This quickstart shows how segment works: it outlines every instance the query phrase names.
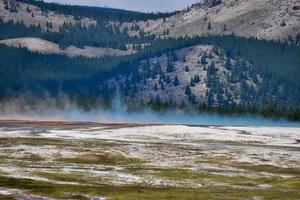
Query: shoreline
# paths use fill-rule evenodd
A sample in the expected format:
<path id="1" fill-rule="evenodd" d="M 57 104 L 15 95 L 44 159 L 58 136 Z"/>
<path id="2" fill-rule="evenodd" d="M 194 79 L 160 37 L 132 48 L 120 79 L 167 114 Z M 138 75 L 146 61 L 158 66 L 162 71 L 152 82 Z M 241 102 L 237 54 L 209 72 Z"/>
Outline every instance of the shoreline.
<path id="1" fill-rule="evenodd" d="M 57 120 L 18 120 L 10 119 L 4 120 L 0 119 L 0 126 L 24 126 L 45 127 L 71 127 L 100 126 L 105 126 L 126 127 L 135 127 L 139 126 L 156 125 L 160 125 L 162 124 L 138 123 L 133 123 L 117 122 L 109 123 L 105 122 L 81 121 L 77 121 Z"/>
<path id="2" fill-rule="evenodd" d="M 284 126 L 278 123 L 278 126 L 263 125 L 252 124 L 254 125 L 228 124 L 209 124 L 175 123 L 147 123 L 139 122 L 141 123 L 123 122 L 107 122 L 87 121 L 65 120 L 31 120 L 23 119 L 25 120 L 19 119 L 0 119 L 0 126 L 18 126 L 45 127 L 53 128 L 54 127 L 66 128 L 87 127 L 93 127 L 102 126 L 118 128 L 124 128 L 150 126 L 162 126 L 167 125 L 176 126 L 199 127 L 274 127 L 283 128 L 287 127 L 296 128 L 300 128 L 300 124 L 292 126 Z"/>

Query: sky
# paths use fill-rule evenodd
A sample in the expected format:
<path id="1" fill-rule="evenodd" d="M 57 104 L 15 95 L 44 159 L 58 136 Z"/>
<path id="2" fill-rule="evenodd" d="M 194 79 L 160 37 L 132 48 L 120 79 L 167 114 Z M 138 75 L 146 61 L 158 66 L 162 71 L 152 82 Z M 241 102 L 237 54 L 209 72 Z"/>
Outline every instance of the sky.
<path id="1" fill-rule="evenodd" d="M 65 3 L 63 4 L 81 5 L 92 6 L 105 7 L 118 8 L 122 9 L 139 11 L 148 12 L 156 12 L 160 11 L 161 12 L 179 10 L 185 8 L 190 5 L 194 3 L 201 1 L 199 0 L 46 0 L 44 1 L 50 2 Z"/>

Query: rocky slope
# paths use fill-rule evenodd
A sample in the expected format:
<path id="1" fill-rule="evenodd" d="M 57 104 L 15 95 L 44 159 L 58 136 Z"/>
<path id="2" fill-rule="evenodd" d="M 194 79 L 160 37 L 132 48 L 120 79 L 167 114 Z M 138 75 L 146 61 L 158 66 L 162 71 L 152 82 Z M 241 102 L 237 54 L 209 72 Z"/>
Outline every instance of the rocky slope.
<path id="1" fill-rule="evenodd" d="M 206 0 L 202 3 L 199 3 L 177 14 L 165 19 L 152 20 L 137 23 L 146 33 L 155 34 L 158 36 L 171 37 L 190 36 L 212 34 L 229 34 L 233 33 L 240 36 L 248 37 L 252 36 L 269 40 L 274 39 L 286 40 L 289 36 L 296 37 L 300 32 L 300 2 L 295 0 L 217 0 Z"/>
<path id="2" fill-rule="evenodd" d="M 5 21 L 13 20 L 15 22 L 22 22 L 28 26 L 32 25 L 36 25 L 36 26 L 40 25 L 45 31 L 48 30 L 53 32 L 57 32 L 61 26 L 65 23 L 72 24 L 79 23 L 84 26 L 87 26 L 92 24 L 96 24 L 95 20 L 87 18 L 80 19 L 75 19 L 74 16 L 68 15 L 63 15 L 52 11 L 44 12 L 39 8 L 35 6 L 28 4 L 16 1 L 10 0 L 0 0 L 0 17 Z M 8 6 L 6 6 L 5 2 L 8 2 Z M 48 25 L 51 23 L 51 26 Z"/>
<path id="3" fill-rule="evenodd" d="M 109 21 L 113 26 L 123 31 L 127 31 L 130 35 L 141 35 L 140 29 L 147 34 L 155 34 L 156 36 L 167 37 L 194 36 L 198 35 L 215 34 L 220 35 L 233 33 L 240 36 L 248 37 L 252 36 L 269 40 L 273 39 L 285 40 L 290 37 L 293 38 L 300 34 L 300 2 L 296 0 L 205 0 L 166 18 L 161 18 L 153 20 L 144 21 L 119 23 L 118 21 Z M 11 12 L 10 7 L 6 8 L 4 2 L 9 0 L 0 0 L 0 16 L 6 21 L 10 20 L 17 21 L 22 21 L 27 25 L 40 25 L 45 30 L 56 32 L 65 23 L 72 23 L 70 24 L 80 23 L 84 26 L 98 23 L 93 19 L 89 18 L 76 19 L 70 15 L 63 15 L 52 11 L 44 12 L 38 7 L 17 1 L 16 5 L 17 12 Z M 51 27 L 46 25 L 51 22 Z"/>
<path id="4" fill-rule="evenodd" d="M 138 72 L 130 74 L 129 76 L 123 76 L 115 78 L 109 81 L 108 86 L 112 88 L 117 86 L 128 98 L 144 102 L 162 102 L 180 105 L 194 104 L 201 105 L 208 105 L 212 107 L 216 107 L 230 105 L 241 105 L 264 104 L 269 98 L 282 97 L 283 100 L 287 93 L 284 82 L 275 79 L 270 82 L 272 76 L 259 70 L 249 63 L 240 58 L 231 58 L 227 57 L 222 49 L 213 46 L 203 45 L 199 45 L 181 49 L 163 54 L 162 56 L 142 61 L 138 68 Z"/>

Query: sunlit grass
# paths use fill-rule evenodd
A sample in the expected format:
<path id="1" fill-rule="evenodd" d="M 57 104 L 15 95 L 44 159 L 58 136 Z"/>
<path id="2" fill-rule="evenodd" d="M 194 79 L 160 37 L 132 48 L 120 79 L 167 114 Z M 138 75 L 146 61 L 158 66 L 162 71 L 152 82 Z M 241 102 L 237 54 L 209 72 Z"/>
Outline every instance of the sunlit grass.
<path id="1" fill-rule="evenodd" d="M 119 186 L 101 185 L 97 186 L 83 185 L 77 185 L 59 184 L 46 182 L 27 179 L 18 179 L 4 176 L 0 176 L 0 187 L 21 189 L 34 194 L 56 198 L 67 199 L 88 199 L 89 196 L 96 196 L 109 197 L 116 200 L 121 200 L 158 199 L 166 200 L 171 199 L 179 199 L 184 200 L 193 199 L 197 200 L 214 199 L 245 199 L 253 197 L 261 197 L 266 200 L 277 199 L 300 199 L 300 193 L 296 191 L 287 191 L 272 189 L 260 189 L 254 190 L 236 189 L 232 189 L 224 187 L 205 187 L 198 189 L 185 189 L 165 187 L 158 188 L 137 186 Z"/>
<path id="2" fill-rule="evenodd" d="M 6 173 L 0 173 L 0 188 L 22 189 L 27 194 L 32 194 L 49 197 L 56 199 L 89 199 L 93 196 L 107 197 L 111 199 L 123 200 L 158 199 L 166 200 L 173 199 L 188 200 L 192 199 L 199 200 L 214 199 L 219 200 L 250 199 L 254 197 L 259 197 L 265 200 L 282 199 L 300 199 L 300 192 L 297 191 L 300 186 L 300 172 L 298 168 L 284 168 L 267 165 L 256 165 L 252 163 L 240 163 L 227 156 L 211 156 L 203 150 L 194 150 L 190 153 L 195 155 L 191 163 L 187 162 L 186 167 L 180 167 L 176 168 L 171 166 L 164 168 L 147 162 L 147 158 L 134 158 L 114 150 L 115 147 L 119 147 L 126 144 L 113 143 L 99 140 L 94 141 L 90 140 L 80 141 L 39 138 L 4 138 L 0 143 L 1 147 L 9 147 L 18 145 L 39 146 L 52 146 L 62 151 L 62 153 L 51 158 L 49 156 L 43 157 L 39 155 L 31 153 L 18 154 L 18 156 L 14 156 L 13 152 L 8 153 L 2 152 L 3 154 L 0 158 L 1 163 L 11 162 L 15 166 L 24 169 L 25 172 L 28 166 L 33 171 L 30 171 L 33 177 L 45 178 L 49 181 L 41 181 L 29 179 L 11 177 Z M 83 172 L 76 172 L 76 169 L 86 169 L 83 167 L 92 167 L 95 165 L 99 165 L 108 171 L 112 170 L 116 170 L 115 167 L 120 167 L 120 173 L 127 173 L 133 175 L 137 175 L 146 179 L 150 177 L 154 180 L 167 180 L 184 183 L 185 181 L 190 183 L 190 185 L 181 184 L 174 186 L 171 184 L 166 186 L 156 185 L 151 185 L 146 183 L 140 184 L 132 184 L 125 186 L 118 186 L 118 184 L 113 184 L 114 178 L 95 176 L 89 173 L 88 169 Z M 219 167 L 206 170 L 208 171 L 201 171 L 191 170 L 191 164 L 200 165 L 205 164 Z M 76 157 L 64 157 L 63 150 L 71 152 L 75 152 Z M 65 167 L 72 166 L 75 170 L 70 167 L 70 171 L 66 172 L 60 171 L 60 167 Z M 0 195 L 0 199 L 13 199 L 12 197 Z M 193 183 L 201 185 L 201 187 L 193 190 Z M 224 172 L 230 167 L 234 172 Z M 242 170 L 246 173 L 240 173 L 233 169 Z M 280 175 L 290 175 L 285 178 L 279 176 Z M 45 170 L 39 170 L 40 166 Z M 261 175 L 263 174 L 268 174 L 271 176 Z M 59 167 L 55 168 L 56 163 Z M 250 176 L 254 174 L 257 176 Z"/>
<path id="3" fill-rule="evenodd" d="M 99 153 L 92 153 L 84 155 L 83 155 L 79 157 L 65 158 L 60 158 L 56 160 L 68 163 L 85 164 L 105 165 L 120 165 L 138 163 L 142 163 L 143 161 L 139 159 L 135 158 L 132 158 L 119 155 L 114 155 L 106 153 L 99 154 Z"/>
<path id="4" fill-rule="evenodd" d="M 0 193 L 0 200 L 17 200 L 15 198 L 9 195 L 1 195 Z"/>

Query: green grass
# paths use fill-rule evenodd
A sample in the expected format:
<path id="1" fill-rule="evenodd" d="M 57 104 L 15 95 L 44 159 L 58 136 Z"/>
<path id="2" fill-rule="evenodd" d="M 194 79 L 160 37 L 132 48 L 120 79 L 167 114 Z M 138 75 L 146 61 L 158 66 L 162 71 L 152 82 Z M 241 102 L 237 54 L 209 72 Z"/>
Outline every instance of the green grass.
<path id="1" fill-rule="evenodd" d="M 57 161 L 60 161 L 68 163 L 85 164 L 105 165 L 120 165 L 129 164 L 142 163 L 143 161 L 139 159 L 135 158 L 126 157 L 119 155 L 114 155 L 105 153 L 103 154 L 92 153 L 78 157 L 70 158 L 58 158 Z"/>
<path id="2" fill-rule="evenodd" d="M 40 162 L 45 160 L 45 159 L 38 155 L 30 153 L 26 153 L 28 154 L 25 154 L 21 157 L 17 157 L 19 158 L 14 157 L 14 154 L 13 154 L 9 156 L 8 155 L 4 156 L 0 156 L 0 163 L 4 163 L 8 161 L 8 160 L 12 161 L 12 160 L 20 163 L 20 165 L 23 164 L 25 164 L 24 161 L 36 162 Z"/>
<path id="3" fill-rule="evenodd" d="M 31 154 L 26 154 L 22 157 L 17 159 L 22 161 L 25 160 L 23 161 L 28 161 L 37 162 L 44 161 L 45 159 L 38 155 L 34 154 L 29 153 Z"/>
<path id="4" fill-rule="evenodd" d="M 16 200 L 16 199 L 9 195 L 1 195 L 0 193 L 0 200 Z"/>
<path id="5" fill-rule="evenodd" d="M 0 141 L 0 146 L 19 145 L 54 145 L 58 147 L 65 148 L 84 153 L 82 156 L 71 158 L 64 158 L 60 157 L 55 160 L 65 164 L 76 164 L 79 166 L 83 164 L 108 165 L 127 165 L 125 172 L 142 176 L 152 176 L 155 178 L 161 178 L 178 181 L 189 180 L 203 184 L 204 188 L 194 189 L 189 189 L 169 187 L 154 187 L 138 185 L 122 186 L 105 185 L 105 180 L 97 177 L 93 177 L 86 173 L 53 173 L 34 171 L 34 175 L 47 178 L 54 181 L 60 181 L 68 183 L 64 184 L 53 183 L 28 179 L 9 178 L 7 174 L 0 174 L 0 188 L 22 189 L 29 194 L 33 194 L 51 197 L 57 199 L 89 199 L 90 196 L 97 196 L 108 197 L 113 200 L 126 200 L 155 199 L 170 200 L 174 199 L 187 200 L 226 199 L 230 200 L 249 199 L 253 197 L 260 197 L 267 200 L 279 199 L 288 200 L 300 199 L 300 192 L 297 191 L 300 186 L 300 170 L 295 168 L 283 168 L 265 165 L 256 165 L 245 163 L 238 163 L 225 156 L 215 157 L 206 157 L 205 153 L 199 151 L 199 163 L 206 163 L 232 167 L 246 170 L 250 172 L 266 172 L 276 174 L 286 174 L 295 176 L 291 178 L 270 177 L 266 178 L 260 177 L 231 176 L 212 174 L 218 170 L 213 170 L 208 173 L 182 169 L 163 169 L 147 165 L 144 160 L 106 153 L 105 152 L 112 144 L 101 141 L 67 141 L 37 138 L 8 138 Z M 243 189 L 234 189 L 223 186 L 212 186 L 213 181 L 215 183 L 225 183 L 231 185 L 250 187 L 265 184 L 272 186 L 272 188 L 251 190 Z M 32 154 L 27 154 L 16 160 L 19 167 L 22 163 L 26 168 L 27 161 L 39 162 L 44 160 L 40 156 Z M 0 195 L 0 199 L 13 199 L 12 197 Z M 96 151 L 91 151 L 91 147 L 102 147 Z M 0 162 L 12 158 L 0 157 Z M 68 182 L 75 182 L 80 185 L 73 185 Z"/>
<path id="6" fill-rule="evenodd" d="M 16 138 L 1 138 L 0 142 L 0 146 L 3 147 L 15 146 L 20 145 L 31 145 L 35 146 L 52 145 L 59 145 L 66 146 L 69 144 L 65 142 L 65 141 L 57 139 L 39 138 L 35 137 L 27 138 L 23 137 L 20 137 Z"/>
<path id="7" fill-rule="evenodd" d="M 249 186 L 270 185 L 279 189 L 283 189 L 296 190 L 300 187 L 300 177 L 287 178 L 271 177 L 264 177 L 256 178 L 258 177 L 234 176 L 228 176 L 216 174 L 202 172 L 198 172 L 189 170 L 177 169 L 168 169 L 164 170 L 158 170 L 149 174 L 158 177 L 166 178 L 168 179 L 177 181 L 184 180 L 192 180 L 196 182 L 196 183 L 200 183 L 206 185 L 213 182 L 224 183 L 232 185 L 243 186 Z"/>
<path id="8" fill-rule="evenodd" d="M 88 174 L 84 173 L 75 172 L 71 173 L 57 173 L 41 172 L 37 172 L 36 175 L 40 177 L 44 177 L 48 179 L 56 181 L 69 182 L 74 182 L 84 184 L 101 184 L 99 183 L 104 181 L 99 177 L 89 176 Z"/>
<path id="9" fill-rule="evenodd" d="M 226 199 L 234 200 L 251 198 L 255 196 L 262 197 L 267 200 L 280 199 L 286 200 L 293 199 L 300 199 L 300 193 L 295 191 L 288 191 L 272 189 L 266 190 L 254 190 L 233 189 L 218 187 L 206 187 L 198 189 L 180 189 L 164 187 L 162 188 L 154 188 L 138 186 L 126 186 L 122 187 L 106 185 L 93 186 L 85 185 L 78 185 L 58 184 L 26 179 L 18 179 L 4 176 L 0 176 L 0 187 L 21 189 L 33 194 L 63 199 L 86 199 L 87 196 L 96 196 L 109 197 L 113 200 L 138 200 L 142 199 L 149 200 L 157 199 L 164 200 L 170 200 L 174 199 L 183 200 L 205 200 L 209 199 L 222 200 Z"/>
<path id="10" fill-rule="evenodd" d="M 283 174 L 296 176 L 300 176 L 300 169 L 298 168 L 288 168 L 280 167 L 269 165 L 258 165 L 251 163 L 245 163 L 234 161 L 229 157 L 224 156 L 212 157 L 208 157 L 205 155 L 201 156 L 196 163 L 201 163 L 216 164 L 218 165 L 232 167 L 249 171 L 256 172 L 264 172 L 276 174 Z"/>
<path id="11" fill-rule="evenodd" d="M 300 176 L 300 169 L 298 168 L 284 168 L 268 165 L 262 165 L 246 164 L 240 163 L 242 164 L 235 164 L 235 166 L 240 168 L 256 172 L 265 172 L 277 174 L 285 174 L 297 176 Z"/>

